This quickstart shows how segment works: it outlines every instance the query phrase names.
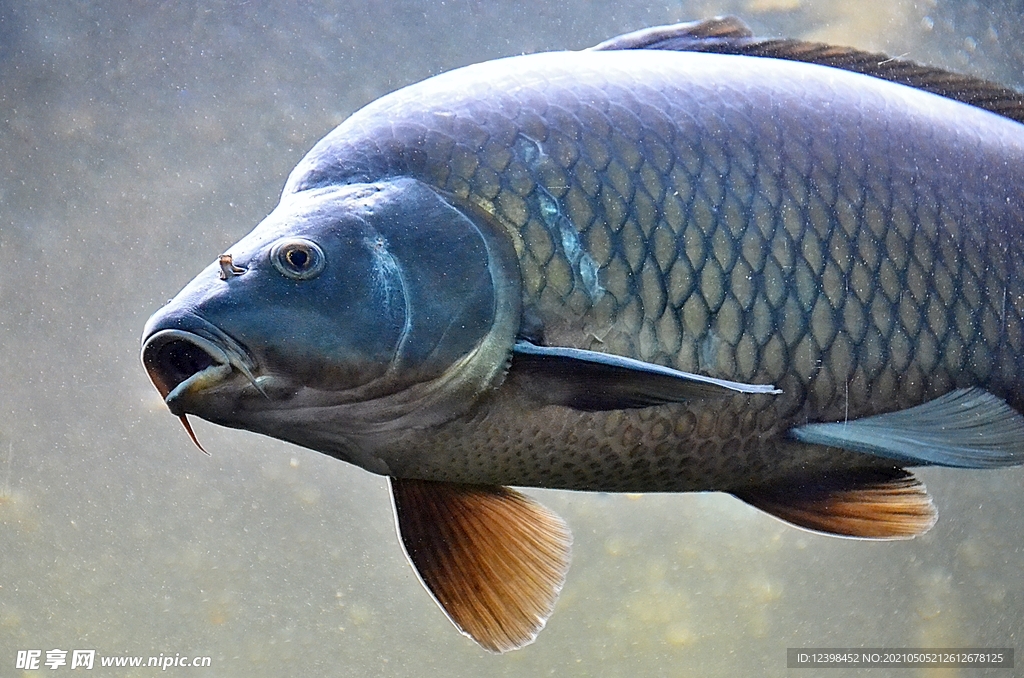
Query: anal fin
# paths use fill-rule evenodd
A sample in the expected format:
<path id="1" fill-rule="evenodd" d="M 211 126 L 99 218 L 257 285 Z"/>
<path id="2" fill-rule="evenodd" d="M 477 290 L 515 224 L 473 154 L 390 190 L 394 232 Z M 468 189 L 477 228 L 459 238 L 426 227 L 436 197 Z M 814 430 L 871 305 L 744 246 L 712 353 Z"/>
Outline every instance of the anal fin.
<path id="1" fill-rule="evenodd" d="M 908 539 L 927 532 L 936 522 L 937 512 L 923 484 L 909 472 L 900 468 L 840 472 L 793 482 L 789 484 L 748 488 L 732 493 L 740 499 L 784 521 L 806 529 L 831 535 L 870 539 Z"/>
<path id="2" fill-rule="evenodd" d="M 422 582 L 451 621 L 463 632 L 487 650 L 498 653 L 517 649 L 533 641 L 549 617 L 564 582 L 570 559 L 571 532 L 559 517 L 526 496 L 506 487 L 480 486 L 390 478 L 399 534 L 404 549 Z"/>

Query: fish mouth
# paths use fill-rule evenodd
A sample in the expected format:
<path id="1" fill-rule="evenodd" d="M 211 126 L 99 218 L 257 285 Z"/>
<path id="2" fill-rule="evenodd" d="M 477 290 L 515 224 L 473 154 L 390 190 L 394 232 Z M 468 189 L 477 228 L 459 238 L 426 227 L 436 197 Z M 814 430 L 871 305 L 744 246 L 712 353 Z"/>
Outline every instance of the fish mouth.
<path id="1" fill-rule="evenodd" d="M 142 348 L 142 362 L 151 380 L 174 415 L 181 416 L 188 412 L 188 405 L 193 396 L 226 382 L 236 370 L 246 377 L 251 384 L 256 384 L 244 353 L 238 348 L 221 340 L 212 340 L 190 331 L 175 329 L 163 329 L 146 338 Z"/>

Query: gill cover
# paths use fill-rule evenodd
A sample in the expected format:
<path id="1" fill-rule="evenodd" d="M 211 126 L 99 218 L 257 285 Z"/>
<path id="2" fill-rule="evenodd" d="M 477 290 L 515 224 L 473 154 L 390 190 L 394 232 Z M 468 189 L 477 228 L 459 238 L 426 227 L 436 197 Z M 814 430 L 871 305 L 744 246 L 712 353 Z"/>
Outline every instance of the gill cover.
<path id="1" fill-rule="evenodd" d="M 464 411 L 482 391 L 501 382 L 509 362 L 520 315 L 519 271 L 515 254 L 505 234 L 494 231 L 482 220 L 474 219 L 417 179 L 397 178 L 386 182 L 337 188 L 344 218 L 335 224 L 328 215 L 326 228 L 357 245 L 364 260 L 334 263 L 349 281 L 362 277 L 361 300 L 332 299 L 335 304 L 353 303 L 365 314 L 363 320 L 342 331 L 366 338 L 379 337 L 382 331 L 394 339 L 393 349 L 378 378 L 351 393 L 366 406 L 350 412 L 369 432 L 380 427 L 391 429 L 438 424 Z M 332 268 L 331 250 L 326 248 L 324 275 Z M 302 200 L 301 191 L 288 200 Z"/>

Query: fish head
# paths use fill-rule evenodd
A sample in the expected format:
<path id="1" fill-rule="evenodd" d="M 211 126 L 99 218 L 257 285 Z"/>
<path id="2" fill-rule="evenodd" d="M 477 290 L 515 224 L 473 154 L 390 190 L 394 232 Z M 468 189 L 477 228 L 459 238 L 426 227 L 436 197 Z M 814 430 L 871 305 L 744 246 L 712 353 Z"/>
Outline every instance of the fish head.
<path id="1" fill-rule="evenodd" d="M 221 425 L 255 431 L 310 447 L 384 474 L 387 464 L 372 453 L 398 431 L 440 424 L 468 410 L 480 395 L 501 382 L 507 369 L 519 320 L 518 266 L 506 239 L 423 183 L 405 178 L 379 183 L 321 187 L 288 194 L 268 217 L 199 275 L 148 321 L 143 336 L 142 362 L 173 415 L 192 414 Z"/>

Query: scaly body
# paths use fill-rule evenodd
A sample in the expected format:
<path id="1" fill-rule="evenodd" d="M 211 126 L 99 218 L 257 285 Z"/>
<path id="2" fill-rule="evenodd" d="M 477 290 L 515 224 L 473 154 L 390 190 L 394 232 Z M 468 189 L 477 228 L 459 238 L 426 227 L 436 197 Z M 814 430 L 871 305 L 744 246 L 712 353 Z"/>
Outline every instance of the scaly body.
<path id="1" fill-rule="evenodd" d="M 277 209 L 149 319 L 142 360 L 165 402 L 189 429 L 187 414 L 295 442 L 389 477 L 400 537 L 420 578 L 453 623 L 487 649 L 502 652 L 531 642 L 551 612 L 568 568 L 570 531 L 558 517 L 505 485 L 613 491 L 723 490 L 794 525 L 829 534 L 880 539 L 909 538 L 929 530 L 938 515 L 923 485 L 906 468 L 921 464 L 990 469 L 1024 464 L 1024 96 L 983 81 L 860 51 L 785 40 L 758 40 L 738 20 L 725 18 L 638 31 L 584 52 L 517 57 L 460 69 L 390 94 L 357 113 L 317 144 L 292 172 Z"/>
<path id="2" fill-rule="evenodd" d="M 614 491 L 671 491 L 732 488 L 845 465 L 876 465 L 875 458 L 816 449 L 789 441 L 786 431 L 807 421 L 840 421 L 917 405 L 958 387 L 981 386 L 1020 408 L 1024 403 L 1024 147 L 1024 126 L 959 102 L 859 74 L 819 66 L 738 56 L 639 51 L 541 54 L 462 69 L 387 96 L 357 114 L 321 142 L 291 176 L 285 193 L 313 186 L 413 176 L 490 216 L 514 243 L 522 278 L 524 328 L 542 331 L 544 343 L 597 350 L 742 382 L 776 384 L 784 394 L 591 414 L 534 406 L 509 383 L 467 418 L 426 436 L 415 430 L 390 447 L 388 465 L 400 477 Z"/>

